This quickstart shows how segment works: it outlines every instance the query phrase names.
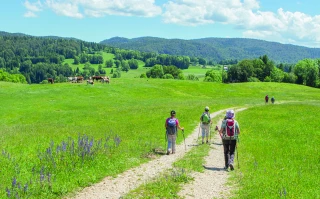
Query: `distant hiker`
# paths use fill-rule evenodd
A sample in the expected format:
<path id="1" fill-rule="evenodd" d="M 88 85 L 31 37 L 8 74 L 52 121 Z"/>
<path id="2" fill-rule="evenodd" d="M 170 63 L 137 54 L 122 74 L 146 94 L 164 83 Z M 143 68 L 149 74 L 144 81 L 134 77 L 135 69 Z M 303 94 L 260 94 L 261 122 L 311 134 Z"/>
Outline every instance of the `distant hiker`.
<path id="1" fill-rule="evenodd" d="M 273 96 L 271 99 L 272 104 L 274 104 L 275 100 L 275 98 Z"/>
<path id="2" fill-rule="evenodd" d="M 176 141 L 177 133 L 178 129 L 183 130 L 184 130 L 184 128 L 180 126 L 179 122 L 177 118 L 175 118 L 176 114 L 176 113 L 173 109 L 170 113 L 171 116 L 170 117 L 166 119 L 165 125 L 167 138 L 168 142 L 167 151 L 167 155 L 171 154 L 170 153 L 174 154 L 175 152 Z"/>
<path id="3" fill-rule="evenodd" d="M 202 144 L 204 144 L 204 139 L 206 136 L 206 143 L 208 143 L 208 139 L 210 131 L 211 117 L 210 118 L 209 107 L 207 106 L 206 105 L 205 110 L 202 114 L 200 118 L 201 123 L 202 135 Z"/>
<path id="4" fill-rule="evenodd" d="M 222 121 L 221 127 L 219 133 L 222 138 L 224 149 L 225 165 L 224 169 L 228 169 L 228 167 L 232 170 L 234 170 L 234 158 L 235 150 L 237 142 L 237 138 L 240 133 L 240 128 L 238 123 L 235 119 L 234 121 L 235 114 L 233 110 L 227 110 L 226 115 L 226 119 Z"/>
<path id="5" fill-rule="evenodd" d="M 269 99 L 268 95 L 266 95 L 265 98 L 265 103 L 267 104 Z"/>

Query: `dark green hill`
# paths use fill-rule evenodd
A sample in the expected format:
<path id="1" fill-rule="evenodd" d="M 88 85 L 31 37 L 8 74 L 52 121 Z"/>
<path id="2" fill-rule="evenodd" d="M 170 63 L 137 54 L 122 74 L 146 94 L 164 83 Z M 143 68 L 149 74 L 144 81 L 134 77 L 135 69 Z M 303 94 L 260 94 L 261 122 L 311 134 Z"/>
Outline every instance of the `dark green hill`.
<path id="1" fill-rule="evenodd" d="M 254 39 L 234 38 L 208 38 L 187 40 L 177 39 L 168 39 L 152 37 L 143 37 L 130 39 L 118 37 L 114 37 L 100 42 L 102 44 L 121 48 L 137 50 L 147 52 L 155 52 L 160 54 L 183 55 L 193 57 L 199 57 L 216 62 L 233 59 L 239 60 L 257 58 L 263 55 L 267 55 L 269 58 L 277 63 L 295 63 L 300 60 L 306 58 L 320 58 L 320 48 L 311 48 L 300 46 L 285 44 Z"/>
<path id="2" fill-rule="evenodd" d="M 3 31 L 0 31 L 0 36 L 7 36 L 14 37 L 12 36 L 21 37 L 36 37 L 41 38 L 56 39 L 64 39 L 77 40 L 81 41 L 82 40 L 75 38 L 71 37 L 67 37 L 51 36 L 35 36 L 29 35 L 22 33 L 11 33 Z"/>

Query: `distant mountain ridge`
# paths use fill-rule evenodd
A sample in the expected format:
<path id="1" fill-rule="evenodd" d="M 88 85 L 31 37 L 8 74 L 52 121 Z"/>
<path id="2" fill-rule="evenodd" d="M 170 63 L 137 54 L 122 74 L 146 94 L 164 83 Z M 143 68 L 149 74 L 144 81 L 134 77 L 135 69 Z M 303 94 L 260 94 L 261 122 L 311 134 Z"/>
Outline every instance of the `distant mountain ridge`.
<path id="1" fill-rule="evenodd" d="M 218 62 L 224 60 L 234 59 L 233 60 L 253 59 L 265 55 L 277 63 L 295 63 L 300 60 L 307 58 L 320 58 L 320 48 L 310 48 L 306 47 L 267 41 L 255 39 L 237 38 L 207 38 L 186 40 L 180 39 L 169 39 L 153 37 L 142 37 L 130 39 L 121 37 L 114 37 L 100 42 L 100 43 L 115 47 L 136 50 L 146 52 L 155 52 L 160 54 L 183 55 L 193 57 L 199 57 Z"/>
<path id="2" fill-rule="evenodd" d="M 66 39 L 77 40 L 81 40 L 76 38 L 71 37 L 67 37 L 53 36 L 34 36 L 22 33 L 11 33 L 3 31 L 0 31 L 0 36 L 10 36 L 25 37 L 37 37 L 42 38 L 57 39 Z"/>

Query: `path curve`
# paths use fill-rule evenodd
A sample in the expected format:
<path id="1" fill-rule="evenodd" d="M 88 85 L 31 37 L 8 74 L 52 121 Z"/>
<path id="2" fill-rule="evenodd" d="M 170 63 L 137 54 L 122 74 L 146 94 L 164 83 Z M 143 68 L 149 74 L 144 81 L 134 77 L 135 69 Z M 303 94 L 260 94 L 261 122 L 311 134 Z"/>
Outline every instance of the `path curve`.
<path id="1" fill-rule="evenodd" d="M 79 192 L 72 198 L 77 199 L 117 199 L 129 192 L 131 190 L 136 188 L 142 184 L 147 182 L 156 177 L 161 173 L 168 169 L 172 168 L 172 163 L 183 157 L 197 142 L 199 131 L 199 124 L 193 131 L 185 140 L 186 146 L 186 150 L 183 142 L 176 146 L 176 153 L 168 156 L 166 155 L 160 157 L 143 164 L 135 168 L 130 169 L 120 174 L 116 178 L 108 177 L 104 178 L 101 182 L 85 188 Z M 220 151 L 210 150 L 210 154 L 207 158 L 207 161 L 213 157 L 219 157 L 223 158 L 223 152 Z M 212 172 L 213 178 L 222 179 L 226 179 L 227 172 L 216 171 L 219 173 Z M 214 165 L 209 162 L 206 163 L 218 168 L 221 168 L 223 164 L 223 159 L 217 159 L 215 163 L 218 165 Z M 226 111 L 225 110 L 221 110 L 211 114 L 212 119 Z M 219 190 L 215 191 L 218 193 L 222 192 L 222 186 L 218 186 L 215 184 L 209 187 L 215 187 Z M 216 134 L 214 142 L 218 142 L 217 139 L 218 134 Z M 190 193 L 185 193 L 184 196 L 188 195 Z M 218 150 L 221 150 L 219 146 L 218 144 Z M 212 194 L 211 198 L 216 195 Z M 216 155 L 217 152 L 220 155 Z"/>

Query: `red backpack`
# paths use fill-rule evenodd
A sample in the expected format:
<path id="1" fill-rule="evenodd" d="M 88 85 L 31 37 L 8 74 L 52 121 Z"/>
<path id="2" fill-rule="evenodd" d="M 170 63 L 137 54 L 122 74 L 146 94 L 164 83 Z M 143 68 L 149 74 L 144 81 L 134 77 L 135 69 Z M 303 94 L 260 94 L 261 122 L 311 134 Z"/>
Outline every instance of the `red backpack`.
<path id="1" fill-rule="evenodd" d="M 228 140 L 232 140 L 236 139 L 235 136 L 236 133 L 234 132 L 236 131 L 235 128 L 235 121 L 232 119 L 226 119 L 226 130 L 224 134 L 223 139 Z"/>

